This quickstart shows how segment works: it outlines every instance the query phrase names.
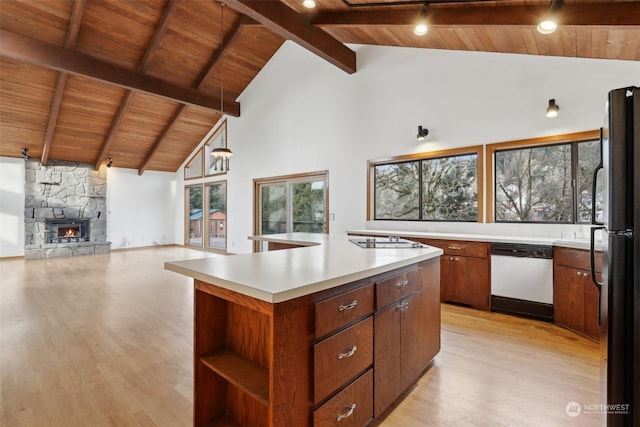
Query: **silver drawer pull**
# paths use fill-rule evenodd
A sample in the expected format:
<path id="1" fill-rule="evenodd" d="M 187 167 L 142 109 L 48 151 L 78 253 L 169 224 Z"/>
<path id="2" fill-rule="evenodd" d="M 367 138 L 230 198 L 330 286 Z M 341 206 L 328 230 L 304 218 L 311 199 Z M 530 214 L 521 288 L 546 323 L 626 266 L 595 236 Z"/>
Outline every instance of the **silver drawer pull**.
<path id="1" fill-rule="evenodd" d="M 340 310 L 338 311 L 350 310 L 356 307 L 359 301 L 355 300 L 354 301 L 347 305 L 340 305 L 338 309 Z"/>
<path id="2" fill-rule="evenodd" d="M 404 280 L 404 281 L 396 283 L 396 287 L 399 288 L 406 287 L 409 283 L 409 281 L 408 280 Z"/>
<path id="3" fill-rule="evenodd" d="M 449 244 L 448 249 L 455 250 L 460 250 L 464 248 L 462 246 L 450 245 Z"/>
<path id="4" fill-rule="evenodd" d="M 343 419 L 350 417 L 353 413 L 356 407 L 356 404 L 354 403 L 350 404 L 352 405 L 348 405 L 348 411 L 342 414 L 340 414 L 336 417 L 337 421 L 341 421 Z"/>
<path id="5" fill-rule="evenodd" d="M 337 357 L 339 358 L 337 359 L 341 359 L 350 357 L 354 355 L 357 349 L 357 346 L 353 345 L 355 346 L 352 346 L 351 350 L 345 353 L 339 353 Z"/>

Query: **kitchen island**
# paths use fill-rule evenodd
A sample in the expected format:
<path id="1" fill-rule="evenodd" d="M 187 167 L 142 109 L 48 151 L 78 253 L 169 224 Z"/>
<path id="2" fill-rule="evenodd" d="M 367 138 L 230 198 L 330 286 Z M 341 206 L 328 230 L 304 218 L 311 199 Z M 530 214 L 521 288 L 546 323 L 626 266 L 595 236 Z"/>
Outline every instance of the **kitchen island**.
<path id="1" fill-rule="evenodd" d="M 215 258 L 167 262 L 165 268 L 194 278 L 194 425 L 270 427 L 290 426 L 294 427 L 343 425 L 360 426 L 382 419 L 428 367 L 440 348 L 439 261 L 442 250 L 434 247 L 376 249 L 362 249 L 343 236 L 294 233 L 283 235 L 257 236 L 253 238 L 299 248 Z"/>

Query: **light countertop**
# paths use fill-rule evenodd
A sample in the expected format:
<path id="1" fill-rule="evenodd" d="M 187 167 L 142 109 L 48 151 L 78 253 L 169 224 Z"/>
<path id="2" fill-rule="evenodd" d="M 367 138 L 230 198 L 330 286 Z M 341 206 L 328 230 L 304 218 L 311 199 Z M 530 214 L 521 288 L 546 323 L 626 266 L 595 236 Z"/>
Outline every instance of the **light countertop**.
<path id="1" fill-rule="evenodd" d="M 517 243 L 537 245 L 546 245 L 590 250 L 590 243 L 589 239 L 569 238 L 518 236 L 497 235 L 462 233 L 423 232 L 415 231 L 382 230 L 370 229 L 358 229 L 356 230 L 347 230 L 348 234 L 367 236 L 367 235 L 396 236 L 407 238 L 419 238 L 449 240 L 459 240 L 498 243 Z M 601 242 L 596 242 L 596 249 L 600 250 L 602 246 Z"/>
<path id="2" fill-rule="evenodd" d="M 237 292 L 272 303 L 280 302 L 317 292 L 443 255 L 442 249 L 434 248 L 363 249 L 349 241 L 347 235 L 330 235 L 310 233 L 290 233 L 258 236 L 250 236 L 252 240 L 276 242 L 304 246 L 300 248 L 179 261 L 165 262 L 165 269 L 172 271 Z"/>

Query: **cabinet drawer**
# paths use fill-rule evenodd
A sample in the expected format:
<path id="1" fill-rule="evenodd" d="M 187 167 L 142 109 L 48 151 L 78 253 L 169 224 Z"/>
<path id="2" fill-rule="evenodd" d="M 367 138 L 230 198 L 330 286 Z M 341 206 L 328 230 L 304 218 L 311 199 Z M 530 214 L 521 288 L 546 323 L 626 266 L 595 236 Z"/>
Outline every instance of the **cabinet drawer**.
<path id="1" fill-rule="evenodd" d="M 554 252 L 554 260 L 556 264 L 565 266 L 581 270 L 589 271 L 591 270 L 590 261 L 590 255 L 589 251 L 577 249 L 556 248 Z M 602 252 L 596 252 L 595 259 L 595 264 L 596 272 L 602 272 Z"/>
<path id="2" fill-rule="evenodd" d="M 358 374 L 373 364 L 373 316 L 366 319 L 314 345 L 314 396 L 317 403 L 351 380 Z"/>
<path id="3" fill-rule="evenodd" d="M 329 400 L 315 411 L 313 415 L 314 423 L 314 427 L 361 427 L 367 424 L 373 417 L 373 376 L 371 368 L 364 374 L 338 394 Z"/>
<path id="4" fill-rule="evenodd" d="M 319 338 L 353 321 L 372 313 L 374 302 L 374 297 L 373 284 L 371 284 L 319 302 L 315 304 L 315 336 Z"/>
<path id="5" fill-rule="evenodd" d="M 422 269 L 419 268 L 390 278 L 377 283 L 376 286 L 376 308 L 378 309 L 386 306 L 422 289 Z"/>

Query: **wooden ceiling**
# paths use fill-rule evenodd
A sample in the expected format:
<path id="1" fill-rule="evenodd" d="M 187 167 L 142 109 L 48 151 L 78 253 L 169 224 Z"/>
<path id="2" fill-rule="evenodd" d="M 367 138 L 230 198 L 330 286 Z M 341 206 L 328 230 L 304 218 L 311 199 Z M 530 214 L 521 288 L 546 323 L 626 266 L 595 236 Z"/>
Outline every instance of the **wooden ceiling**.
<path id="1" fill-rule="evenodd" d="M 564 1 L 560 11 L 560 29 L 552 35 L 541 35 L 534 30 L 541 16 L 548 11 L 549 1 L 527 0 L 497 1 L 418 2 L 410 0 L 316 0 L 317 7 L 311 11 L 302 6 L 302 0 L 264 1 L 226 0 L 224 9 L 214 0 L 0 0 L 0 156 L 21 157 L 21 148 L 28 148 L 28 154 L 45 164 L 52 159 L 89 163 L 98 168 L 111 156 L 115 166 L 136 169 L 141 174 L 146 170 L 175 171 L 221 116 L 221 109 L 230 116 L 242 114 L 237 98 L 287 38 L 294 41 L 348 73 L 357 72 L 356 54 L 345 44 L 349 43 L 640 61 L 640 2 Z M 421 15 L 429 21 L 429 32 L 424 36 L 413 35 L 413 25 Z M 220 29 L 223 21 L 224 40 Z"/>

